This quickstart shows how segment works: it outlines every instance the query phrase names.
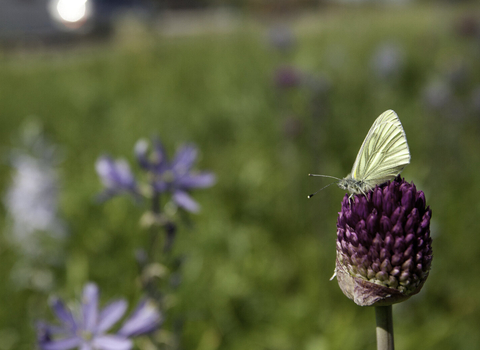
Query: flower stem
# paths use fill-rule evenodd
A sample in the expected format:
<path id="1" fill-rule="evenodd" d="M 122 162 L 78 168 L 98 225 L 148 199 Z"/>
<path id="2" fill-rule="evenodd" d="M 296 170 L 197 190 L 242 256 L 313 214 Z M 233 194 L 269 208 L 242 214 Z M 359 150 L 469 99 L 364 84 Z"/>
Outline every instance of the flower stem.
<path id="1" fill-rule="evenodd" d="M 393 324 L 392 313 L 392 305 L 386 306 L 375 306 L 376 324 L 377 350 L 394 350 Z"/>
<path id="2" fill-rule="evenodd" d="M 151 263 L 155 260 L 155 256 L 157 241 L 158 241 L 159 229 L 157 225 L 152 225 L 151 231 L 150 234 L 150 244 L 149 257 Z M 152 212 L 155 216 L 155 217 L 159 216 L 161 211 L 160 208 L 160 195 L 157 193 L 155 193 L 152 199 Z"/>

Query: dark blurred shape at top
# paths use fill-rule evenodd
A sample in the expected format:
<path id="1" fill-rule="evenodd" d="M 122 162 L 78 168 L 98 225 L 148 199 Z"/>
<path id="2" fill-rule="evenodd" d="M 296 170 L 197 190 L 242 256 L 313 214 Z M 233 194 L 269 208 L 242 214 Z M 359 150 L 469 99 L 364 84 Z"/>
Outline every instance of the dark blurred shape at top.
<path id="1" fill-rule="evenodd" d="M 163 9 L 173 9 L 171 10 L 180 9 L 194 9 L 207 7 L 208 5 L 212 5 L 212 1 L 206 0 L 156 0 L 156 3 Z"/>
<path id="2" fill-rule="evenodd" d="M 62 38 L 69 38 L 83 34 L 99 33 L 104 34 L 109 32 L 113 27 L 115 20 L 126 13 L 132 13 L 137 16 L 148 17 L 154 15 L 156 7 L 154 0 L 1 0 L 0 5 L 0 38 L 4 41 L 57 39 Z"/>
<path id="3" fill-rule="evenodd" d="M 457 33 L 461 36 L 466 37 L 476 37 L 480 36 L 480 17 L 470 14 L 466 14 L 457 19 L 455 25 L 455 29 Z"/>

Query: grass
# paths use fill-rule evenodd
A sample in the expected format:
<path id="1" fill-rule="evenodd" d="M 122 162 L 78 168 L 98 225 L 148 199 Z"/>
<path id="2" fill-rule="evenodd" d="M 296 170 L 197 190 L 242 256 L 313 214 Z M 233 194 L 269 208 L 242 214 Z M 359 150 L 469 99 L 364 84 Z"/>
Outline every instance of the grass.
<path id="1" fill-rule="evenodd" d="M 70 231 L 64 264 L 56 269 L 57 293 L 72 299 L 88 279 L 99 283 L 104 300 L 126 295 L 132 301 L 139 296 L 134 250 L 146 242 L 145 233 L 137 223 L 145 207 L 134 205 L 128 198 L 116 198 L 100 206 L 92 200 L 101 188 L 93 167 L 96 159 L 102 153 L 127 158 L 136 169 L 132 147 L 139 138 L 160 135 L 171 154 L 182 141 L 194 141 L 201 149 L 200 169 L 212 169 L 218 176 L 217 186 L 194 194 L 203 210 L 193 217 L 194 229 L 181 228 L 174 253 L 185 258 L 175 306 L 169 312 L 169 318 L 184 318 L 182 341 L 185 349 L 213 350 L 262 349 L 371 349 L 375 347 L 374 309 L 360 308 L 343 296 L 335 281 L 329 282 L 334 269 L 336 218 L 343 192 L 332 186 L 307 202 L 306 195 L 325 185 L 325 181 L 306 177 L 309 171 L 342 177 L 348 173 L 360 145 L 373 120 L 386 109 L 394 108 L 403 122 L 412 154 L 412 162 L 402 174 L 424 191 L 433 210 L 434 259 L 431 274 L 421 294 L 394 308 L 395 338 L 399 349 L 477 349 L 479 345 L 480 301 L 476 276 L 480 250 L 478 211 L 480 157 L 479 117 L 465 112 L 450 118 L 424 108 L 422 92 L 431 79 L 442 76 L 459 59 L 469 67 L 466 86 L 456 95 L 464 107 L 469 100 L 469 91 L 480 83 L 479 48 L 474 39 L 457 36 L 453 26 L 466 9 L 411 7 L 392 10 L 388 8 L 331 8 L 291 21 L 299 45 L 287 56 L 281 56 L 265 43 L 265 27 L 245 20 L 245 26 L 232 32 L 173 38 L 158 36 L 72 51 L 24 54 L 4 52 L 0 57 L 0 137 L 3 151 L 16 144 L 15 136 L 29 115 L 41 120 L 50 139 L 63 147 L 61 213 Z M 16 290 L 10 279 L 10 270 L 19 257 L 2 237 L 0 276 L 4 282 L 0 290 L 0 350 L 33 348 L 33 319 L 49 317 L 46 295 L 30 290 Z M 280 92 L 272 84 L 272 74 L 279 63 L 289 63 L 314 74 L 327 76 L 331 86 L 322 103 L 323 115 L 312 118 L 307 89 Z M 375 77 L 370 66 L 371 55 L 379 44 L 393 41 L 405 51 L 402 75 L 386 82 Z M 285 135 L 285 122 L 291 117 L 302 125 L 296 137 Z M 10 182 L 10 169 L 1 167 L 0 182 L 3 193 Z"/>

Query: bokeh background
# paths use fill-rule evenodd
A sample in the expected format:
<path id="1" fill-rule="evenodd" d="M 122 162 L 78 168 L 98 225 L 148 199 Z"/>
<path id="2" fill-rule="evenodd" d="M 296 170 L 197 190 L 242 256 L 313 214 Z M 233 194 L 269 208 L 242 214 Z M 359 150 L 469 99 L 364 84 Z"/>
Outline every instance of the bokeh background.
<path id="1" fill-rule="evenodd" d="M 95 196 L 103 189 L 93 166 L 101 153 L 126 158 L 138 173 L 133 148 L 138 139 L 159 135 L 171 155 L 182 142 L 194 142 L 202 153 L 197 166 L 217 173 L 217 185 L 193 194 L 203 209 L 190 217 L 191 225 L 181 226 L 173 251 L 182 258 L 181 281 L 167 315 L 166 330 L 174 318 L 182 317 L 181 349 L 274 350 L 375 349 L 374 309 L 359 307 L 344 296 L 332 276 L 335 258 L 336 219 L 344 193 L 333 185 L 309 200 L 305 196 L 330 183 L 328 179 L 308 178 L 308 172 L 343 177 L 349 173 L 357 152 L 374 119 L 386 109 L 395 109 L 404 125 L 413 159 L 401 174 L 424 192 L 433 212 L 432 230 L 434 257 L 431 273 L 421 293 L 394 307 L 395 338 L 398 349 L 476 349 L 480 348 L 480 11 L 476 2 L 394 1 L 386 2 L 250 1 L 171 1 L 143 3 L 102 3 L 96 15 L 76 21 L 53 19 L 41 1 L 2 1 L 0 5 L 0 145 L 1 149 L 0 188 L 2 195 L 0 249 L 0 350 L 35 349 L 35 319 L 54 319 L 48 308 L 49 295 L 56 294 L 69 299 L 78 296 L 85 281 L 96 281 L 102 292 L 102 300 L 123 296 L 135 301 L 140 294 L 135 249 L 145 244 L 147 238 L 138 221 L 148 206 L 124 196 L 99 204 Z M 47 208 L 34 216 L 28 205 L 30 196 Z M 22 182 L 23 192 L 13 191 Z"/>

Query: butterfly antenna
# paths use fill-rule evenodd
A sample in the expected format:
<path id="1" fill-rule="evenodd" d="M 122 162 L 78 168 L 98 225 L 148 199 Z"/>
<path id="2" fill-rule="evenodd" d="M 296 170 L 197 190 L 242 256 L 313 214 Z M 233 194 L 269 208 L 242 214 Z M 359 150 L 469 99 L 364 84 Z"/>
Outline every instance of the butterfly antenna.
<path id="1" fill-rule="evenodd" d="M 326 188 L 332 185 L 333 184 L 337 183 L 339 181 L 334 181 L 336 182 L 333 182 L 329 184 L 318 190 L 312 194 L 308 195 L 307 198 L 309 198 L 309 199 L 313 197 L 316 194 Z M 339 178 L 338 180 L 340 180 Z"/>
<path id="2" fill-rule="evenodd" d="M 333 176 L 324 175 L 316 174 L 308 174 L 308 176 L 315 177 L 323 177 L 330 178 L 338 180 L 342 180 L 341 179 Z"/>

